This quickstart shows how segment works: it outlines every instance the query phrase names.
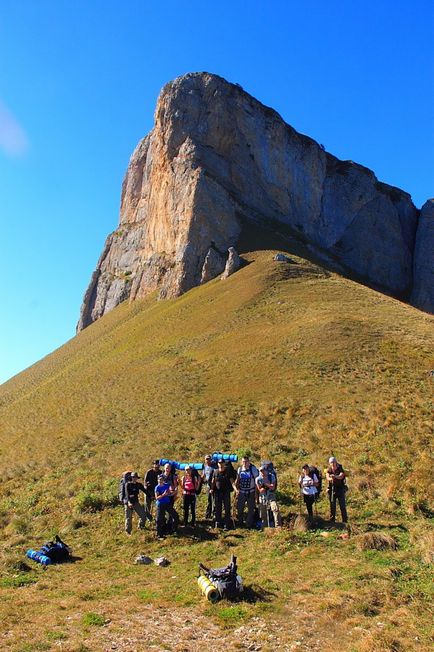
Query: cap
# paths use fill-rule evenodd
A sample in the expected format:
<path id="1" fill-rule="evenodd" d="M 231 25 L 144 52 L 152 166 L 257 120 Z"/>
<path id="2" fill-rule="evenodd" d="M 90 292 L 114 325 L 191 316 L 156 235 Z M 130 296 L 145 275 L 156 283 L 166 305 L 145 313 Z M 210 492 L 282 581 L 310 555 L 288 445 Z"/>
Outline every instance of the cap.
<path id="1" fill-rule="evenodd" d="M 131 478 L 140 478 L 140 477 L 137 472 L 135 472 L 135 471 L 131 473 Z"/>
<path id="2" fill-rule="evenodd" d="M 160 461 L 161 460 L 157 459 L 153 461 L 153 465 L 157 465 L 160 466 Z"/>
<path id="3" fill-rule="evenodd" d="M 333 456 L 329 458 L 329 464 L 336 462 L 337 462 L 337 461 L 336 457 L 333 457 Z"/>
<path id="4" fill-rule="evenodd" d="M 218 459 L 218 464 L 225 463 L 225 460 L 223 458 L 219 458 L 221 459 Z"/>
<path id="5" fill-rule="evenodd" d="M 190 470 L 192 468 L 188 463 L 185 467 L 185 470 Z"/>
<path id="6" fill-rule="evenodd" d="M 264 471 L 268 470 L 267 469 L 267 465 L 264 464 L 260 466 L 259 470 Z"/>

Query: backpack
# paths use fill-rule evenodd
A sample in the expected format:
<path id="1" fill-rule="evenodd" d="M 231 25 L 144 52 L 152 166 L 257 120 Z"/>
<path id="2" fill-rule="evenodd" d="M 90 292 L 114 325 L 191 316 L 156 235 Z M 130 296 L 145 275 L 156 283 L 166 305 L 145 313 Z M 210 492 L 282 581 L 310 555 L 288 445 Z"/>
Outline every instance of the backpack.
<path id="1" fill-rule="evenodd" d="M 315 475 L 316 475 L 319 484 L 318 484 L 317 488 L 316 486 L 317 492 L 315 497 L 317 501 L 318 500 L 320 496 L 322 489 L 322 483 L 323 479 L 322 472 L 315 466 L 310 464 L 309 469 L 309 474 L 312 479 L 314 474 Z"/>
<path id="2" fill-rule="evenodd" d="M 275 487 L 274 491 L 278 490 L 277 489 L 278 483 L 277 473 L 272 462 L 270 461 L 265 461 L 260 464 L 262 465 L 266 465 L 269 478 L 269 481 L 275 483 Z"/>
<path id="3" fill-rule="evenodd" d="M 241 578 L 238 577 L 237 570 L 236 557 L 232 556 L 230 564 L 227 567 L 215 569 L 210 569 L 199 563 L 199 574 L 203 573 L 217 589 L 220 597 L 230 599 L 236 598 L 242 590 Z"/>
<path id="4" fill-rule="evenodd" d="M 124 472 L 120 480 L 119 485 L 119 495 L 118 493 L 120 503 L 125 505 L 127 503 L 126 484 L 131 481 L 131 471 L 128 471 Z"/>
<path id="5" fill-rule="evenodd" d="M 42 546 L 39 552 L 41 553 L 50 559 L 52 563 L 60 563 L 69 560 L 71 556 L 70 552 L 70 548 L 62 541 L 58 535 L 56 535 L 55 540 L 47 543 Z"/>

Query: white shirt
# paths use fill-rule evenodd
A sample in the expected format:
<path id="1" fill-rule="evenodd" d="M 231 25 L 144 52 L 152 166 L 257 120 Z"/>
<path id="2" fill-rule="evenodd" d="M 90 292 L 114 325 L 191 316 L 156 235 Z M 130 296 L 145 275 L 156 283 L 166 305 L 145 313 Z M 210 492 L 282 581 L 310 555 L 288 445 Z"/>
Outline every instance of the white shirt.
<path id="1" fill-rule="evenodd" d="M 314 482 L 319 482 L 317 477 L 314 473 L 312 478 L 308 475 L 301 475 L 299 479 L 300 485 L 301 483 L 302 493 L 306 495 L 315 495 L 317 492 L 317 487 L 314 486 Z"/>

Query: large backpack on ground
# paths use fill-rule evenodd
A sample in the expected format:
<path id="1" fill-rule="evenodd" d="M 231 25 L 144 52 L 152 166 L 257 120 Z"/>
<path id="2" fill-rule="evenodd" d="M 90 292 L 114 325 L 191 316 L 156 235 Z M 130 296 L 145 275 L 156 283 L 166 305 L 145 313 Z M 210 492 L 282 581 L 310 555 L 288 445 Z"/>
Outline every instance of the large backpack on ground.
<path id="1" fill-rule="evenodd" d="M 322 486 L 323 478 L 321 470 L 316 467 L 317 466 L 310 465 L 309 468 L 309 474 L 312 479 L 315 474 L 318 479 L 318 481 L 317 492 L 315 496 L 315 500 L 318 500 L 320 496 L 322 490 Z"/>
<path id="2" fill-rule="evenodd" d="M 220 598 L 230 600 L 239 596 L 243 589 L 241 578 L 237 575 L 237 568 L 236 557 L 232 555 L 230 564 L 223 568 L 212 569 L 208 568 L 202 564 L 199 564 L 199 575 L 204 574 L 217 590 Z"/>
<path id="3" fill-rule="evenodd" d="M 132 472 L 131 471 L 128 471 L 124 472 L 121 479 L 120 478 L 119 487 L 119 499 L 120 503 L 125 505 L 127 503 L 126 484 L 131 481 L 131 476 Z"/>
<path id="4" fill-rule="evenodd" d="M 25 553 L 27 557 L 44 565 L 48 565 L 54 563 L 62 563 L 71 559 L 71 551 L 68 545 L 60 539 L 59 535 L 56 535 L 55 540 L 46 543 L 37 551 L 29 550 Z"/>

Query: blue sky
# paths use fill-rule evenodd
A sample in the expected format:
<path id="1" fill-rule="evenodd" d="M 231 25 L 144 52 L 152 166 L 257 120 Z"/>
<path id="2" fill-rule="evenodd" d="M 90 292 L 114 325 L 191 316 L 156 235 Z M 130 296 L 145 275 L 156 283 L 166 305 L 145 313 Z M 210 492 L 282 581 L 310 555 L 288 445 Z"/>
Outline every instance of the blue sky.
<path id="1" fill-rule="evenodd" d="M 315 138 L 339 158 L 355 160 L 373 169 L 380 179 L 409 191 L 418 207 L 433 193 L 434 141 L 433 3 L 422 0 L 309 1 L 167 0 L 163 3 L 140 0 L 30 0 L 2 0 L 0 11 L 0 241 L 2 318 L 0 322 L 0 383 L 39 359 L 73 336 L 82 298 L 107 234 L 117 226 L 121 182 L 133 148 L 152 126 L 154 107 L 160 88 L 168 81 L 189 71 L 209 70 L 239 84 L 264 103 L 276 109 L 294 128 Z"/>

